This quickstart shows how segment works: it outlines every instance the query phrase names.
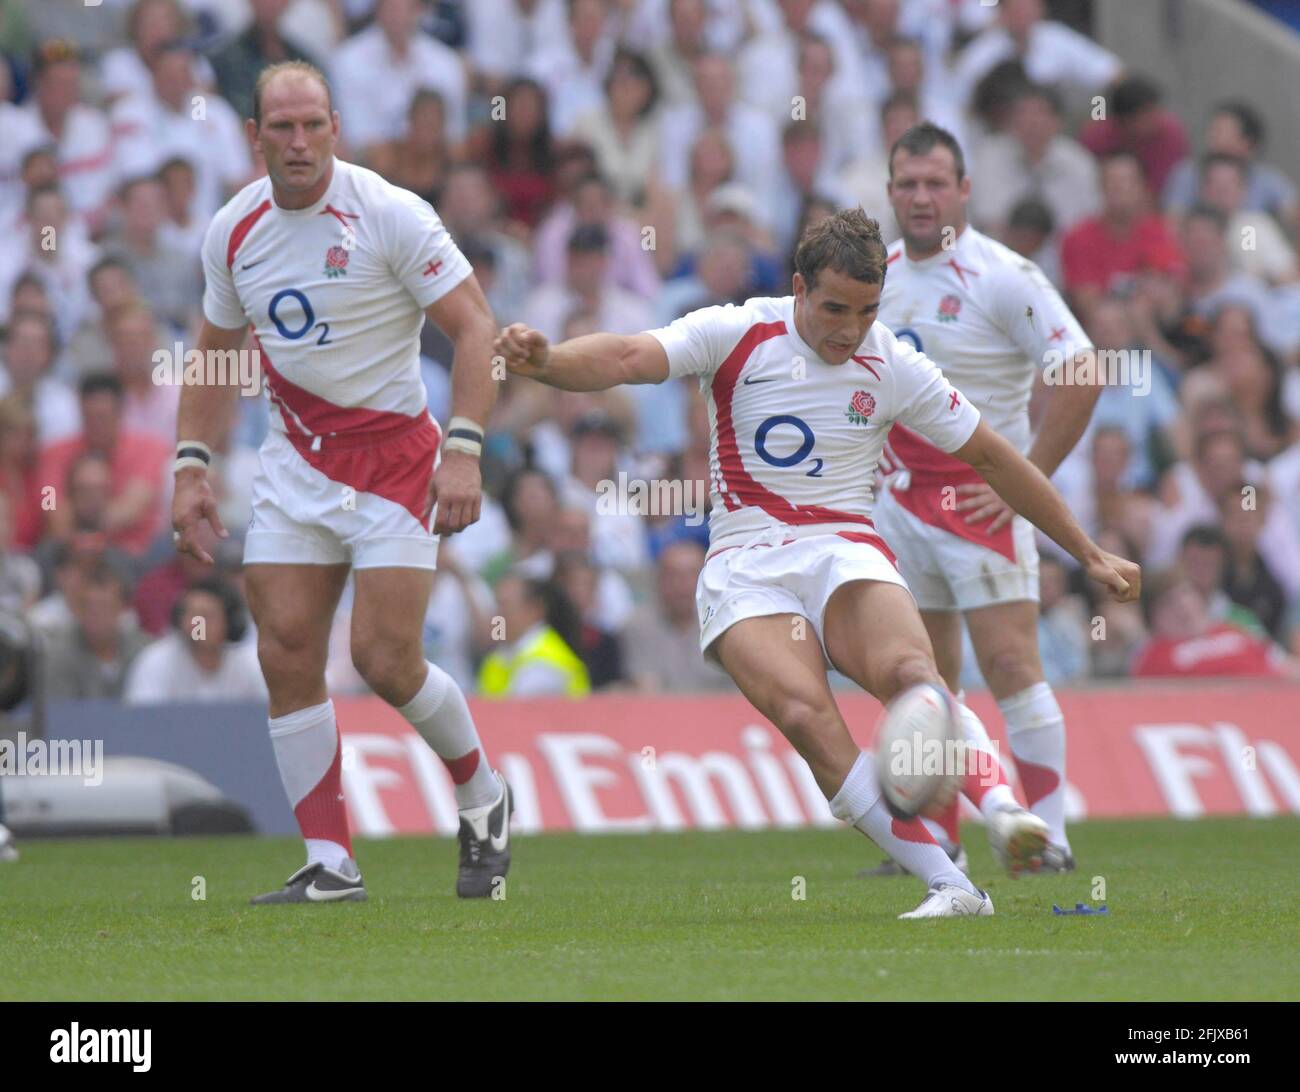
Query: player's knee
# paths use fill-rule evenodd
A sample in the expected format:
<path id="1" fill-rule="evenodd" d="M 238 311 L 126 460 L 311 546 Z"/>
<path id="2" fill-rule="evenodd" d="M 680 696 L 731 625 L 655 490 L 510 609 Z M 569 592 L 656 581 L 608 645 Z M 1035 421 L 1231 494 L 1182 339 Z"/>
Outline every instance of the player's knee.
<path id="1" fill-rule="evenodd" d="M 422 650 L 411 642 L 380 638 L 353 641 L 351 652 L 353 665 L 360 676 L 374 692 L 387 699 L 392 694 L 410 689 L 410 680 L 417 674 L 422 675 L 427 669 Z"/>
<path id="2" fill-rule="evenodd" d="M 889 701 L 897 694 L 915 685 L 930 683 L 944 685 L 934 662 L 930 656 L 919 650 L 910 650 L 895 656 L 886 667 L 879 697 L 883 701 Z"/>
<path id="3" fill-rule="evenodd" d="M 1018 693 L 1043 680 L 1042 670 L 1037 657 L 1032 651 L 1018 648 L 1007 648 L 994 651 L 987 659 L 984 671 L 989 686 L 996 693 L 1004 695 Z"/>
<path id="4" fill-rule="evenodd" d="M 791 694 L 778 702 L 774 712 L 774 718 L 781 730 L 806 760 L 810 753 L 818 750 L 819 744 L 835 726 L 836 715 L 829 701 L 822 701 Z"/>
<path id="5" fill-rule="evenodd" d="M 272 627 L 265 627 L 258 630 L 257 651 L 259 661 L 268 680 L 314 677 L 323 673 L 325 658 L 317 642 L 305 630 L 283 629 Z"/>

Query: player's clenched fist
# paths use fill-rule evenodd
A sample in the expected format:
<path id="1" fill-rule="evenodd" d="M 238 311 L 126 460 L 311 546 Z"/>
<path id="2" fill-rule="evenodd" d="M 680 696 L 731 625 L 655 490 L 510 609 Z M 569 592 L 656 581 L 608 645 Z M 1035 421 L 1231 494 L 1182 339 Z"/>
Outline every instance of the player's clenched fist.
<path id="1" fill-rule="evenodd" d="M 494 342 L 494 354 L 503 358 L 510 373 L 541 380 L 549 358 L 550 348 L 547 339 L 542 333 L 522 323 L 514 323 L 504 328 Z"/>
<path id="2" fill-rule="evenodd" d="M 1100 551 L 1099 556 L 1087 564 L 1086 571 L 1088 576 L 1107 587 L 1113 599 L 1121 603 L 1129 602 L 1139 599 L 1141 592 L 1141 570 L 1137 564 L 1105 551 Z"/>
<path id="3" fill-rule="evenodd" d="M 200 538 L 201 529 L 206 522 L 222 539 L 229 536 L 220 519 L 217 503 L 206 474 L 200 471 L 182 469 L 176 475 L 172 509 L 172 522 L 177 553 L 188 553 L 204 563 L 212 563 L 213 559 L 202 546 Z"/>

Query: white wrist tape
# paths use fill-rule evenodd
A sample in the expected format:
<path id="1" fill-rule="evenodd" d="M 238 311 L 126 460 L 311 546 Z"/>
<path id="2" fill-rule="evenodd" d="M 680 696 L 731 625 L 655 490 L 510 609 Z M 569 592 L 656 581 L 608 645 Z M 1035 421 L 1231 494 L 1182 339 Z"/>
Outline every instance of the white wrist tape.
<path id="1" fill-rule="evenodd" d="M 211 449 L 201 441 L 185 440 L 177 443 L 177 457 L 174 467 L 174 472 L 184 468 L 193 467 L 201 468 L 206 470 L 210 464 L 212 456 Z"/>
<path id="2" fill-rule="evenodd" d="M 450 421 L 443 445 L 443 451 L 459 451 L 478 457 L 482 452 L 484 435 L 482 427 L 470 419 L 462 416 L 454 416 Z"/>

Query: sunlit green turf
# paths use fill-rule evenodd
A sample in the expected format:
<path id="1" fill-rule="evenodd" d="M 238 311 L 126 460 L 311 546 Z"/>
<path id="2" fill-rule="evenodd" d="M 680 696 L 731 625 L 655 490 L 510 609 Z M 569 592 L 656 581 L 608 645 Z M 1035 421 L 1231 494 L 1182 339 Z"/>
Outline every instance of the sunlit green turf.
<path id="1" fill-rule="evenodd" d="M 284 839 L 26 841 L 18 864 L 0 866 L 0 999 L 1090 999 L 1300 999 L 1300 920 L 1295 899 L 1300 820 L 1093 822 L 1073 829 L 1078 873 L 1013 881 L 996 874 L 980 828 L 965 828 L 975 879 L 992 893 L 998 914 L 988 919 L 899 922 L 924 894 L 917 881 L 855 879 L 880 854 L 860 836 L 844 831 L 519 837 L 505 901 L 460 902 L 452 894 L 456 846 L 447 840 L 401 839 L 361 843 L 357 851 L 370 892 L 369 903 L 251 908 L 247 898 L 279 884 L 301 861 L 299 843 Z M 1051 906 L 1094 900 L 1095 877 L 1104 881 L 1109 917 L 1058 917 Z M 191 898 L 199 876 L 206 881 L 206 900 Z"/>

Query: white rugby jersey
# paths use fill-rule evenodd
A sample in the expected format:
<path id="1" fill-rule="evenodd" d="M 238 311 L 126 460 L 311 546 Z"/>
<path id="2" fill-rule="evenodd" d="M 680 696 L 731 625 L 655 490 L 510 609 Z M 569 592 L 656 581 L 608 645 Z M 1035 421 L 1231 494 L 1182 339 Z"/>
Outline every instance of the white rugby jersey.
<path id="1" fill-rule="evenodd" d="M 927 357 L 897 339 L 881 322 L 874 323 L 850 360 L 840 366 L 826 363 L 800 338 L 794 323 L 794 296 L 780 298 L 756 297 L 742 304 L 702 308 L 650 333 L 665 347 L 672 377 L 696 375 L 707 398 L 711 430 L 711 547 L 733 543 L 784 523 L 793 535 L 871 529 L 872 476 L 891 426 L 899 420 L 948 453 L 962 446 L 974 432 L 981 416 Z"/>
<path id="2" fill-rule="evenodd" d="M 1036 369 L 1049 363 L 1048 353 L 1055 350 L 1067 360 L 1092 344 L 1059 294 L 1034 263 L 969 226 L 956 238 L 956 246 L 918 262 L 907 258 L 902 239 L 890 246 L 878 320 L 937 364 L 956 387 L 975 404 L 986 422 L 1024 454 L 1030 445 L 1028 406 Z M 907 451 L 899 451 L 902 463 L 911 466 Z M 900 448 L 895 436 L 890 448 Z"/>
<path id="3" fill-rule="evenodd" d="M 320 201 L 299 211 L 276 206 L 267 176 L 247 185 L 216 214 L 202 244 L 205 276 L 204 314 L 216 326 L 233 329 L 250 323 L 259 342 L 274 428 L 309 437 L 382 431 L 427 413 L 427 396 L 419 371 L 419 337 L 425 309 L 471 274 L 471 267 L 432 208 L 417 196 L 391 184 L 372 171 L 335 159 L 332 181 Z"/>

